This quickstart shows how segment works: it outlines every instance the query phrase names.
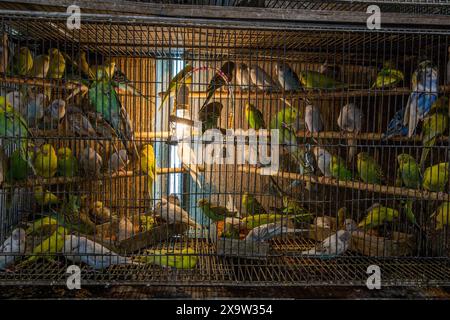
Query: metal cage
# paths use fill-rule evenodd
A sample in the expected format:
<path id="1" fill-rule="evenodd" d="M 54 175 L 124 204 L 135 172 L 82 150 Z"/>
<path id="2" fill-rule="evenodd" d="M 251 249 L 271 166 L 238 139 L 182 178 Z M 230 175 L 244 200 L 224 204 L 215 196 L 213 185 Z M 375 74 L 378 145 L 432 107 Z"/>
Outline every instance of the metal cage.
<path id="1" fill-rule="evenodd" d="M 101 13 L 82 15 L 80 29 L 68 30 L 66 13 L 12 11 L 7 6 L 0 14 L 3 42 L 1 78 L 0 125 L 2 138 L 1 225 L 0 284 L 65 284 L 69 265 L 80 266 L 83 284 L 233 285 L 365 285 L 369 266 L 380 266 L 383 285 L 448 285 L 450 274 L 448 144 L 450 31 L 439 27 L 389 26 L 375 31 L 359 25 L 306 23 L 254 23 L 241 21 L 127 16 Z M 203 147 L 205 161 L 193 161 L 194 143 Z M 290 1 L 265 1 L 277 8 Z M 399 154 L 410 155 L 406 166 Z M 417 120 L 418 127 L 411 132 L 410 125 Z M 262 160 L 272 155 L 269 165 Z"/>

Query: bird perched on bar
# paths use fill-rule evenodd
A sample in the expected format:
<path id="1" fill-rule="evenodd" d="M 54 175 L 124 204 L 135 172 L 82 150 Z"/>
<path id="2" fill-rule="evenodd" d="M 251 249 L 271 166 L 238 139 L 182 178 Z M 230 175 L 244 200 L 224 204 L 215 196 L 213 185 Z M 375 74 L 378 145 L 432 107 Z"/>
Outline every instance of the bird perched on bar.
<path id="1" fill-rule="evenodd" d="M 202 132 L 204 133 L 206 130 L 211 129 L 215 129 L 218 127 L 217 122 L 220 117 L 223 107 L 223 105 L 219 102 L 212 102 L 202 107 L 199 112 L 199 119 L 202 123 Z"/>
<path id="2" fill-rule="evenodd" d="M 301 83 L 303 87 L 307 89 L 326 90 L 338 89 L 345 88 L 346 85 L 317 71 L 311 70 L 306 70 L 299 73 L 299 78 Z"/>
<path id="3" fill-rule="evenodd" d="M 283 127 L 287 127 L 293 130 L 293 131 L 300 130 L 304 129 L 305 125 L 304 121 L 301 121 L 303 115 L 301 111 L 297 108 L 293 107 L 286 107 L 281 110 L 274 116 L 270 122 L 270 129 L 282 129 Z"/>
<path id="4" fill-rule="evenodd" d="M 336 155 L 332 155 L 331 157 L 330 166 L 330 172 L 332 177 L 339 180 L 347 181 L 352 180 L 352 173 L 346 166 L 346 164 L 344 160 L 340 157 Z"/>
<path id="5" fill-rule="evenodd" d="M 57 154 L 58 161 L 57 162 L 57 172 L 59 176 L 66 177 L 73 177 L 77 175 L 78 169 L 78 165 L 77 161 L 70 148 L 66 147 L 63 147 L 58 149 Z"/>
<path id="6" fill-rule="evenodd" d="M 239 63 L 234 66 L 236 67 L 235 74 L 235 82 L 236 86 L 240 88 L 241 91 L 246 91 L 250 90 L 251 82 L 249 71 L 249 69 L 247 65 L 243 63 Z"/>
<path id="7" fill-rule="evenodd" d="M 34 197 L 37 203 L 42 206 L 54 205 L 59 203 L 59 199 L 56 195 L 40 186 L 36 186 L 34 189 Z"/>
<path id="8" fill-rule="evenodd" d="M 9 158 L 9 164 L 7 173 L 7 177 L 8 181 L 22 181 L 26 179 L 30 172 L 29 164 L 21 155 L 20 149 L 15 149 Z M 29 159 L 34 159 L 34 147 L 30 142 L 27 149 Z M 3 150 L 2 151 L 3 154 Z"/>
<path id="9" fill-rule="evenodd" d="M 188 269 L 193 269 L 197 264 L 199 260 L 197 254 L 195 250 L 191 248 L 175 249 L 168 249 L 145 250 L 144 255 L 136 256 L 133 259 L 134 261 L 147 264 L 159 266 L 163 268 Z"/>
<path id="10" fill-rule="evenodd" d="M 358 173 L 360 177 L 364 182 L 368 183 L 377 184 L 381 184 L 385 179 L 384 174 L 380 166 L 375 160 L 375 159 L 366 152 L 360 152 L 357 156 L 357 167 Z"/>
<path id="11" fill-rule="evenodd" d="M 433 66 L 431 61 L 427 60 L 424 60 L 419 63 L 417 70 L 412 74 L 412 91 L 408 99 L 404 116 L 403 124 L 408 127 L 408 137 L 412 137 L 415 133 L 418 124 L 429 112 L 432 106 L 437 99 L 439 90 L 438 83 L 438 70 Z"/>
<path id="12" fill-rule="evenodd" d="M 415 159 L 408 154 L 404 153 L 397 156 L 397 161 L 399 166 L 398 171 L 398 175 L 402 185 L 408 188 L 415 189 L 419 189 L 422 183 L 422 178 L 420 168 Z"/>
<path id="13" fill-rule="evenodd" d="M 277 91 L 281 90 L 279 85 L 264 69 L 260 68 L 257 64 L 254 64 L 250 66 L 250 77 L 253 84 L 254 85 L 260 90 L 266 92 L 270 92 Z"/>
<path id="14" fill-rule="evenodd" d="M 305 208 L 303 206 L 301 202 L 291 197 L 287 196 L 283 196 L 283 207 L 282 211 L 284 215 L 285 214 L 295 216 L 294 221 L 299 223 L 304 222 L 310 222 L 312 219 L 312 214 Z"/>
<path id="15" fill-rule="evenodd" d="M 198 206 L 205 215 L 210 219 L 215 222 L 220 221 L 224 221 L 226 217 L 232 217 L 235 215 L 234 213 L 229 211 L 225 206 L 221 206 L 216 204 L 212 204 L 211 202 L 206 199 L 200 199 L 197 203 Z"/>
<path id="16" fill-rule="evenodd" d="M 46 100 L 47 100 L 46 96 L 42 93 L 39 93 L 35 95 L 29 95 L 28 98 L 27 104 L 25 109 L 23 115 L 26 119 L 29 125 L 33 125 L 36 126 L 39 121 L 44 117 L 46 106 Z"/>
<path id="17" fill-rule="evenodd" d="M 66 102 L 62 99 L 55 99 L 57 100 L 53 100 L 49 107 L 44 111 L 44 122 L 52 124 L 56 123 L 56 124 L 65 116 L 66 112 Z"/>
<path id="18" fill-rule="evenodd" d="M 19 91 L 12 91 L 6 94 L 6 101 L 13 107 L 15 111 L 19 113 L 24 117 L 26 117 L 25 111 L 25 107 L 26 99 L 25 95 Z"/>
<path id="19" fill-rule="evenodd" d="M 85 116 L 81 110 L 77 107 L 73 106 L 69 106 L 67 109 L 67 113 L 66 117 L 69 130 L 78 136 L 84 137 L 88 137 L 92 138 L 97 137 L 97 133 L 90 121 L 88 117 Z"/>
<path id="20" fill-rule="evenodd" d="M 220 71 L 217 71 L 211 80 L 206 90 L 207 94 L 206 98 L 202 106 L 203 107 L 207 105 L 214 94 L 214 92 L 220 89 L 224 86 L 229 84 L 233 80 L 233 76 L 235 69 L 235 62 L 227 61 L 221 66 Z"/>
<path id="21" fill-rule="evenodd" d="M 170 81 L 168 87 L 163 96 L 161 100 L 161 103 L 158 110 L 160 110 L 171 94 L 174 94 L 178 89 L 180 87 L 183 85 L 187 85 L 187 86 L 191 85 L 192 81 L 192 77 L 193 67 L 191 64 L 186 64 L 184 68 L 177 73 Z"/>
<path id="22" fill-rule="evenodd" d="M 5 31 L 2 35 L 2 40 L 0 48 L 0 73 L 5 74 L 6 74 L 9 69 L 9 42 L 8 35 Z"/>
<path id="23" fill-rule="evenodd" d="M 140 163 L 141 169 L 147 176 L 147 187 L 149 198 L 152 198 L 153 194 L 153 184 L 156 178 L 156 162 L 155 153 L 152 144 L 148 144 L 143 146 L 140 153 Z"/>
<path id="24" fill-rule="evenodd" d="M 403 124 L 404 115 L 405 111 L 405 107 L 403 107 L 403 108 L 399 110 L 394 114 L 393 118 L 389 121 L 386 132 L 382 135 L 382 139 L 384 140 L 389 139 L 393 137 L 400 136 L 407 136 L 408 132 L 408 126 Z"/>
<path id="25" fill-rule="evenodd" d="M 125 148 L 135 159 L 139 159 L 139 154 L 134 137 L 133 126 L 126 110 L 121 104 L 120 100 L 109 78 L 97 81 L 94 81 L 90 87 L 89 92 L 89 101 L 94 107 L 96 112 L 101 114 L 103 119 L 111 125 L 117 135 L 121 140 Z M 105 76 L 104 72 L 101 76 Z"/>
<path id="26" fill-rule="evenodd" d="M 317 133 L 323 130 L 323 121 L 320 112 L 319 108 L 316 106 L 311 104 L 307 104 L 305 108 L 305 121 L 306 127 L 310 133 Z"/>
<path id="27" fill-rule="evenodd" d="M 127 151 L 123 149 L 116 151 L 111 156 L 109 160 L 109 171 L 112 173 L 120 171 L 124 171 L 129 162 L 129 157 L 128 159 Z"/>
<path id="28" fill-rule="evenodd" d="M 372 88 L 377 88 L 377 89 L 393 87 L 395 86 L 399 83 L 404 80 L 404 74 L 400 71 L 394 68 L 394 64 L 390 61 L 385 61 L 382 68 L 378 73 L 376 79 L 372 86 Z"/>
<path id="29" fill-rule="evenodd" d="M 422 185 L 424 189 L 429 191 L 436 192 L 442 192 L 444 191 L 449 179 L 449 162 L 441 163 L 429 167 L 425 169 L 423 176 L 423 180 Z"/>
<path id="30" fill-rule="evenodd" d="M 36 153 L 34 160 L 34 165 L 37 175 L 46 178 L 51 178 L 56 174 L 57 168 L 58 159 L 55 150 L 51 144 L 45 144 L 40 147 Z"/>
<path id="31" fill-rule="evenodd" d="M 26 245 L 26 233 L 24 229 L 20 228 L 15 228 L 12 232 L 10 236 L 4 241 L 0 247 L 0 270 L 6 269 L 11 265 L 17 260 L 25 253 Z M 13 255 L 6 255 L 11 254 Z"/>
<path id="32" fill-rule="evenodd" d="M 58 49 L 54 48 L 50 48 L 48 51 L 49 59 L 49 67 L 47 75 L 48 78 L 53 79 L 62 79 L 65 73 L 66 63 L 64 56 Z"/>
<path id="33" fill-rule="evenodd" d="M 249 125 L 249 129 L 250 128 L 257 130 L 258 130 L 266 128 L 263 116 L 261 111 L 254 106 L 254 105 L 250 103 L 246 103 L 245 110 L 245 116 Z"/>
<path id="34" fill-rule="evenodd" d="M 255 196 L 247 192 L 243 192 L 245 193 L 242 196 L 241 203 L 242 201 L 242 206 L 245 210 L 247 214 L 248 215 L 263 214 L 267 213 L 263 206 L 261 204 L 256 198 Z"/>
<path id="35" fill-rule="evenodd" d="M 378 203 L 374 204 L 366 210 L 367 213 L 365 217 L 357 226 L 366 230 L 375 228 L 387 222 L 393 222 L 394 220 L 399 218 L 399 212 L 395 209 L 383 206 Z"/>
<path id="36" fill-rule="evenodd" d="M 35 169 L 32 160 L 28 151 L 29 144 L 28 143 L 28 137 L 32 136 L 27 124 L 21 115 L 17 112 L 14 109 L 5 99 L 6 98 L 0 95 L 0 134 L 2 137 L 2 148 L 7 153 L 9 148 L 15 148 L 19 149 L 20 155 L 23 160 L 27 161 L 31 169 L 35 172 Z"/>
<path id="37" fill-rule="evenodd" d="M 102 170 L 103 161 L 102 157 L 92 148 L 88 147 L 86 147 L 82 152 L 80 155 L 79 160 L 80 167 L 83 169 L 86 176 L 92 176 L 90 175 L 100 176 L 101 168 Z"/>
<path id="38" fill-rule="evenodd" d="M 440 230 L 444 228 L 444 226 L 448 226 L 450 222 L 450 202 L 443 202 L 430 217 L 430 218 L 434 218 L 435 222 L 435 228 L 436 230 Z"/>
<path id="39" fill-rule="evenodd" d="M 33 58 L 31 52 L 28 47 L 20 47 L 14 54 L 11 67 L 13 76 L 14 75 L 23 76 L 28 75 L 33 66 Z"/>
<path id="40" fill-rule="evenodd" d="M 279 82 L 284 91 L 292 91 L 292 92 L 301 90 L 301 84 L 298 76 L 292 68 L 286 63 L 275 63 L 275 75 L 276 75 Z"/>
<path id="41" fill-rule="evenodd" d="M 362 124 L 363 114 L 361 110 L 353 103 L 348 103 L 342 107 L 339 115 L 337 121 L 338 126 L 343 132 L 352 134 L 356 136 L 360 132 L 362 128 Z M 351 161 L 356 153 L 357 139 L 347 138 L 348 151 L 347 155 L 348 157 L 348 161 Z"/>
<path id="42" fill-rule="evenodd" d="M 181 223 L 199 229 L 203 227 L 197 223 L 197 222 L 190 217 L 188 212 L 187 212 L 180 207 L 174 204 L 167 201 L 167 199 L 163 198 L 155 205 L 155 215 L 170 224 Z"/>
<path id="43" fill-rule="evenodd" d="M 41 257 L 47 260 L 53 260 L 56 253 L 60 253 L 64 247 L 64 237 L 68 231 L 63 227 L 58 227 L 55 232 L 32 249 L 32 254 L 27 260 L 27 262 L 31 262 L 36 260 Z"/>
<path id="44" fill-rule="evenodd" d="M 275 237 L 280 236 L 286 235 L 290 233 L 305 233 L 309 231 L 309 229 L 298 229 L 289 227 L 286 222 L 273 222 L 275 223 L 270 223 L 262 225 L 252 229 L 247 235 L 245 239 L 247 241 L 252 241 L 263 242 L 271 239 Z"/>
<path id="45" fill-rule="evenodd" d="M 331 167 L 330 168 L 331 163 L 332 155 L 325 149 L 321 147 L 314 147 L 313 150 L 316 159 L 316 163 L 319 169 L 324 176 L 328 177 L 332 176 Z"/>
<path id="46" fill-rule="evenodd" d="M 428 115 L 423 119 L 422 132 L 422 142 L 423 146 L 422 151 L 420 162 L 420 167 L 423 168 L 430 152 L 432 147 L 436 144 L 436 139 L 444 134 L 447 129 L 449 125 L 448 106 L 448 98 L 442 97 L 435 102 L 431 108 L 430 114 L 432 111 L 433 113 Z"/>
<path id="47" fill-rule="evenodd" d="M 64 239 L 64 250 L 63 252 L 65 257 L 74 263 L 78 263 L 82 262 L 97 270 L 107 268 L 113 265 L 128 264 L 138 264 L 130 259 L 131 258 L 121 256 L 98 243 L 79 235 L 67 235 Z"/>
<path id="48" fill-rule="evenodd" d="M 29 76 L 36 78 L 46 78 L 50 67 L 50 57 L 47 55 L 43 54 L 34 58 L 33 65 L 29 73 Z"/>
<path id="49" fill-rule="evenodd" d="M 339 230 L 334 234 L 330 236 L 325 239 L 319 244 L 312 249 L 303 251 L 302 254 L 309 257 L 330 258 L 336 256 L 341 255 L 346 252 L 349 248 L 351 237 L 351 232 L 354 231 L 354 225 L 350 222 L 346 221 L 346 225 L 344 226 L 344 230 Z"/>

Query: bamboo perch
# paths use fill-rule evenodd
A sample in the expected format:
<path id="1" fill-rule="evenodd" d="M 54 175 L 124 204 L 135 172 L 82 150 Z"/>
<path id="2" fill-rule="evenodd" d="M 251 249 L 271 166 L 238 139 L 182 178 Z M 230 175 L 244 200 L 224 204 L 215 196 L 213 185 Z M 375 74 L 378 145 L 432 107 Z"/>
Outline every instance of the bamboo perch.
<path id="1" fill-rule="evenodd" d="M 52 80 L 40 78 L 31 78 L 11 77 L 0 77 L 0 83 L 10 83 L 22 85 L 30 85 L 48 87 L 60 87 L 65 88 L 70 90 L 74 90 L 78 89 L 82 91 L 87 91 L 88 87 L 81 83 L 70 80 L 69 81 L 65 80 Z"/>
<path id="2" fill-rule="evenodd" d="M 98 179 L 94 179 L 91 176 L 87 177 L 80 176 L 74 177 L 55 177 L 47 179 L 42 179 L 30 178 L 25 181 L 21 182 L 13 183 L 2 183 L 1 188 L 29 187 L 31 187 L 42 184 L 46 185 L 50 185 L 63 184 L 70 183 L 83 182 L 87 180 L 99 180 L 112 178 L 134 177 L 138 177 L 145 176 L 144 174 L 136 173 L 133 171 L 127 171 L 125 172 L 117 172 L 110 175 L 108 174 L 101 175 Z M 183 168 L 158 168 L 156 172 L 159 174 L 185 173 L 187 171 Z"/>
<path id="3" fill-rule="evenodd" d="M 386 96 L 405 95 L 411 93 L 411 89 L 403 87 L 404 88 L 368 89 L 359 89 L 353 90 L 349 89 L 339 90 L 307 90 L 307 92 L 300 92 L 290 93 L 276 92 L 268 93 L 260 91 L 256 92 L 247 92 L 237 91 L 233 92 L 233 97 L 246 97 L 268 99 L 279 99 L 281 96 L 287 99 L 304 98 L 316 99 L 321 98 L 326 99 L 346 97 L 357 97 L 380 96 Z M 207 94 L 205 91 L 194 91 L 189 93 L 191 98 L 206 98 Z M 229 98 L 229 91 L 215 91 L 215 98 Z M 450 92 L 450 85 L 440 86 L 440 93 Z M 159 92 L 158 94 L 162 97 L 167 92 Z"/>
<path id="4" fill-rule="evenodd" d="M 442 192 L 431 192 L 423 190 L 410 189 L 406 188 L 373 184 L 369 184 L 359 181 L 347 181 L 339 180 L 329 177 L 322 176 L 304 175 L 296 173 L 284 172 L 280 171 L 273 175 L 273 176 L 286 179 L 306 181 L 318 184 L 340 187 L 364 191 L 401 196 L 418 199 L 427 200 L 450 201 L 450 194 Z M 240 166 L 239 171 L 246 173 L 260 174 L 260 169 L 252 167 Z"/>

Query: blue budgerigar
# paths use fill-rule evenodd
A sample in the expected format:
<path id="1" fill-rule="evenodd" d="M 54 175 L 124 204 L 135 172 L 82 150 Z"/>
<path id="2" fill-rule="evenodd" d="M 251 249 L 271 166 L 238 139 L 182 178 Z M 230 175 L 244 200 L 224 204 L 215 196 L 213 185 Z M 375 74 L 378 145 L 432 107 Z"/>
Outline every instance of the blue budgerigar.
<path id="1" fill-rule="evenodd" d="M 427 60 L 423 60 L 419 65 L 417 69 L 412 76 L 412 91 L 407 102 L 404 117 L 403 124 L 408 126 L 408 137 L 412 137 L 415 133 L 416 128 L 420 120 L 422 120 L 427 115 L 438 96 L 438 72 L 437 68 L 433 66 L 431 61 Z"/>
<path id="2" fill-rule="evenodd" d="M 408 126 L 403 123 L 405 108 L 403 108 L 398 111 L 395 114 L 391 120 L 389 121 L 386 132 L 383 135 L 382 139 L 387 139 L 398 136 L 406 136 L 408 133 Z"/>

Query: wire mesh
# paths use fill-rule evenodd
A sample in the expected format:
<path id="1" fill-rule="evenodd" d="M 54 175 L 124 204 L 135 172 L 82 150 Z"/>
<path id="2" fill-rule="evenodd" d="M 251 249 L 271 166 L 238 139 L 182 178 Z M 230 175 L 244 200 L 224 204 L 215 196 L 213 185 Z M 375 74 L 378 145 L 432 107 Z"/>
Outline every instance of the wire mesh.
<path id="1" fill-rule="evenodd" d="M 146 283 L 166 285 L 298 285 L 365 284 L 368 265 L 379 265 L 386 285 L 449 284 L 448 177 L 449 52 L 449 31 L 407 28 L 372 31 L 340 26 L 297 26 L 295 30 L 237 27 L 185 26 L 174 22 L 126 21 L 118 17 L 85 15 L 80 30 L 68 30 L 65 18 L 19 13 L 1 17 L 3 41 L 1 73 L 0 127 L 2 137 L 1 226 L 0 283 L 66 283 L 68 265 L 80 265 L 83 283 Z M 210 132 L 210 140 L 199 142 L 214 163 L 193 161 L 196 138 Z M 273 156 L 279 166 L 269 173 L 263 156 Z M 392 118 L 407 106 L 410 114 L 391 125 Z M 410 133 L 410 123 L 417 122 L 419 127 Z M 264 146 L 272 151 L 254 148 Z"/>

